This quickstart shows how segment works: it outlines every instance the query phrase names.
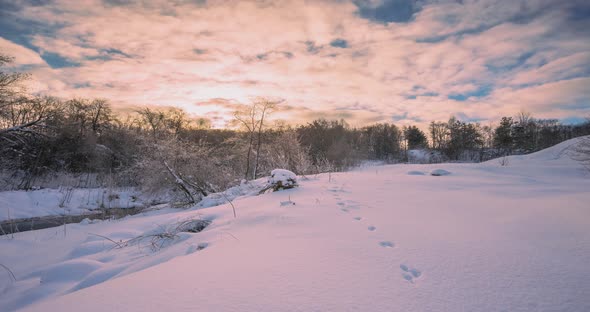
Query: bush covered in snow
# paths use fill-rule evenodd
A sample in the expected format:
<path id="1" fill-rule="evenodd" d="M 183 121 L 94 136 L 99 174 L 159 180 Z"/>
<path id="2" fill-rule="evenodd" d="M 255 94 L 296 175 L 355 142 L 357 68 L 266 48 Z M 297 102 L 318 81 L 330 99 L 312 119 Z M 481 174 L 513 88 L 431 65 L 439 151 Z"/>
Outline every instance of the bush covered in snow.
<path id="1" fill-rule="evenodd" d="M 270 189 L 274 191 L 293 188 L 298 186 L 297 177 L 294 173 L 288 170 L 284 169 L 273 169 L 265 187 L 261 192 L 262 193 Z"/>

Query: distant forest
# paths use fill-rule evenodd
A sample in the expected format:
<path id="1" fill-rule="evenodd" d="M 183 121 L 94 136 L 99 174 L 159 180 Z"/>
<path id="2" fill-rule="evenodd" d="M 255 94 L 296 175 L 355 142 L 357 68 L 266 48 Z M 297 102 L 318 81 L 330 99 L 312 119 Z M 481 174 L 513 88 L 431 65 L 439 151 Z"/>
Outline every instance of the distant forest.
<path id="1" fill-rule="evenodd" d="M 134 186 L 150 190 L 180 187 L 190 189 L 191 201 L 236 184 L 268 175 L 272 169 L 283 168 L 302 174 L 344 170 L 367 160 L 383 161 L 388 163 L 409 162 L 483 161 L 505 155 L 530 153 L 578 136 L 590 134 L 590 119 L 579 125 L 565 125 L 553 119 L 536 119 L 526 112 L 513 117 L 503 117 L 495 127 L 481 125 L 474 122 L 463 122 L 453 117 L 446 121 L 431 122 L 426 132 L 415 126 L 400 127 L 390 123 L 376 124 L 359 128 L 351 127 L 343 120 L 336 121 L 320 119 L 298 126 L 274 126 L 266 120 L 281 105 L 279 100 L 258 98 L 234 113 L 237 130 L 210 128 L 205 119 L 193 119 L 182 109 L 144 107 L 129 115 L 119 115 L 114 113 L 108 101 L 103 99 L 60 99 L 53 97 L 31 95 L 19 88 L 22 81 L 28 78 L 27 74 L 1 71 L 13 59 L 0 54 L 0 168 L 1 174 L 0 189 L 29 189 L 37 187 L 37 178 L 65 174 L 79 176 L 92 174 L 103 186 Z M 85 187 L 81 182 L 75 187 Z"/>

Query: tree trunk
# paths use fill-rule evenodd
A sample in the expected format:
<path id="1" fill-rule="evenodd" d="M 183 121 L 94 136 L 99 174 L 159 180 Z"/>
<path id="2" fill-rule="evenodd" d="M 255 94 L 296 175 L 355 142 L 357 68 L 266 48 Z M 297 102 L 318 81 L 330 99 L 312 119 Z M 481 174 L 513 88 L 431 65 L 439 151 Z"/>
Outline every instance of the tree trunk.
<path id="1" fill-rule="evenodd" d="M 163 163 L 171 175 L 175 178 L 175 182 L 179 187 L 187 196 L 190 200 L 190 204 L 194 203 L 196 202 L 194 197 L 187 186 L 185 182 L 180 176 L 176 174 L 172 168 L 168 165 L 166 161 L 163 161 Z"/>
<path id="2" fill-rule="evenodd" d="M 259 163 L 259 159 L 260 151 L 262 143 L 261 136 L 262 138 L 262 130 L 265 114 L 265 110 L 263 110 L 262 113 L 258 131 L 258 141 L 256 155 L 253 174 L 253 179 L 256 179 L 257 172 Z"/>
<path id="3" fill-rule="evenodd" d="M 246 166 L 245 178 L 247 181 L 249 177 L 250 167 L 250 161 L 253 145 L 254 133 L 252 132 L 250 132 L 250 137 L 248 151 L 247 155 Z"/>

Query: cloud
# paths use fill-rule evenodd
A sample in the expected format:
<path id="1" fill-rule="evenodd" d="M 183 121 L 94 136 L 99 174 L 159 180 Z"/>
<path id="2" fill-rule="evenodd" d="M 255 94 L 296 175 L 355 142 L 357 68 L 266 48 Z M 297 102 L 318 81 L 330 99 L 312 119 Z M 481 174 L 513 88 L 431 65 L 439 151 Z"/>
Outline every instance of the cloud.
<path id="1" fill-rule="evenodd" d="M 11 56 L 15 58 L 15 63 L 22 66 L 31 65 L 45 65 L 45 63 L 38 53 L 32 50 L 20 45 L 14 43 L 1 37 L 0 38 L 0 51 L 4 54 Z"/>
<path id="2" fill-rule="evenodd" d="M 581 85 L 590 75 L 589 5 L 584 1 L 555 1 L 545 0 L 517 1 L 490 0 L 436 1 L 369 0 L 365 1 L 323 0 L 310 2 L 290 1 L 139 1 L 58 0 L 42 2 L 20 2 L 0 7 L 0 50 L 18 57 L 16 62 L 33 73 L 38 91 L 65 97 L 76 96 L 109 98 L 115 106 L 152 105 L 181 107 L 195 114 L 211 115 L 221 125 L 231 118 L 234 103 L 247 103 L 254 96 L 284 97 L 290 109 L 275 113 L 276 118 L 299 122 L 319 117 L 349 117 L 351 123 L 386 122 L 427 124 L 431 119 L 443 120 L 454 114 L 473 120 L 490 119 L 516 112 L 522 108 L 545 115 L 590 114 L 587 104 L 590 97 Z"/>
<path id="3" fill-rule="evenodd" d="M 588 87 L 590 84 L 590 77 L 585 77 L 568 80 L 562 80 L 520 89 L 503 88 L 494 91 L 488 101 L 494 106 L 503 108 L 514 114 L 521 110 L 532 112 L 540 117 L 547 118 L 560 118 L 570 115 L 574 112 L 582 115 L 590 113 L 590 90 Z"/>

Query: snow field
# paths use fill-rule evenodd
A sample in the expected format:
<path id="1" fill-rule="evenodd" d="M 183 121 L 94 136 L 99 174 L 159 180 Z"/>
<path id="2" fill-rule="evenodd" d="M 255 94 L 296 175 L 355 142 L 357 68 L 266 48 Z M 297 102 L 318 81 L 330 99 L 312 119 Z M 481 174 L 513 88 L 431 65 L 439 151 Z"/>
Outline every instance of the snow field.
<path id="1" fill-rule="evenodd" d="M 0 262 L 11 268 L 18 279 L 0 288 L 0 305 L 9 311 L 22 308 L 27 311 L 72 311 L 82 307 L 86 311 L 148 311 L 165 310 L 245 311 L 589 311 L 590 305 L 587 295 L 590 291 L 590 183 L 589 174 L 559 146 L 527 156 L 512 157 L 507 167 L 493 161 L 479 164 L 394 165 L 368 168 L 351 172 L 326 174 L 300 179 L 298 188 L 257 196 L 250 190 L 231 190 L 238 217 L 234 219 L 231 206 L 216 195 L 221 206 L 206 208 L 208 204 L 188 211 L 165 209 L 107 222 L 69 225 L 67 237 L 59 227 L 17 234 L 14 240 L 0 239 Z M 123 242 L 138 236 L 158 233 L 191 217 L 211 220 L 212 224 L 199 233 L 181 233 L 155 251 L 148 242 L 120 248 L 110 241 Z M 453 173 L 446 176 L 430 176 L 436 168 Z"/>

